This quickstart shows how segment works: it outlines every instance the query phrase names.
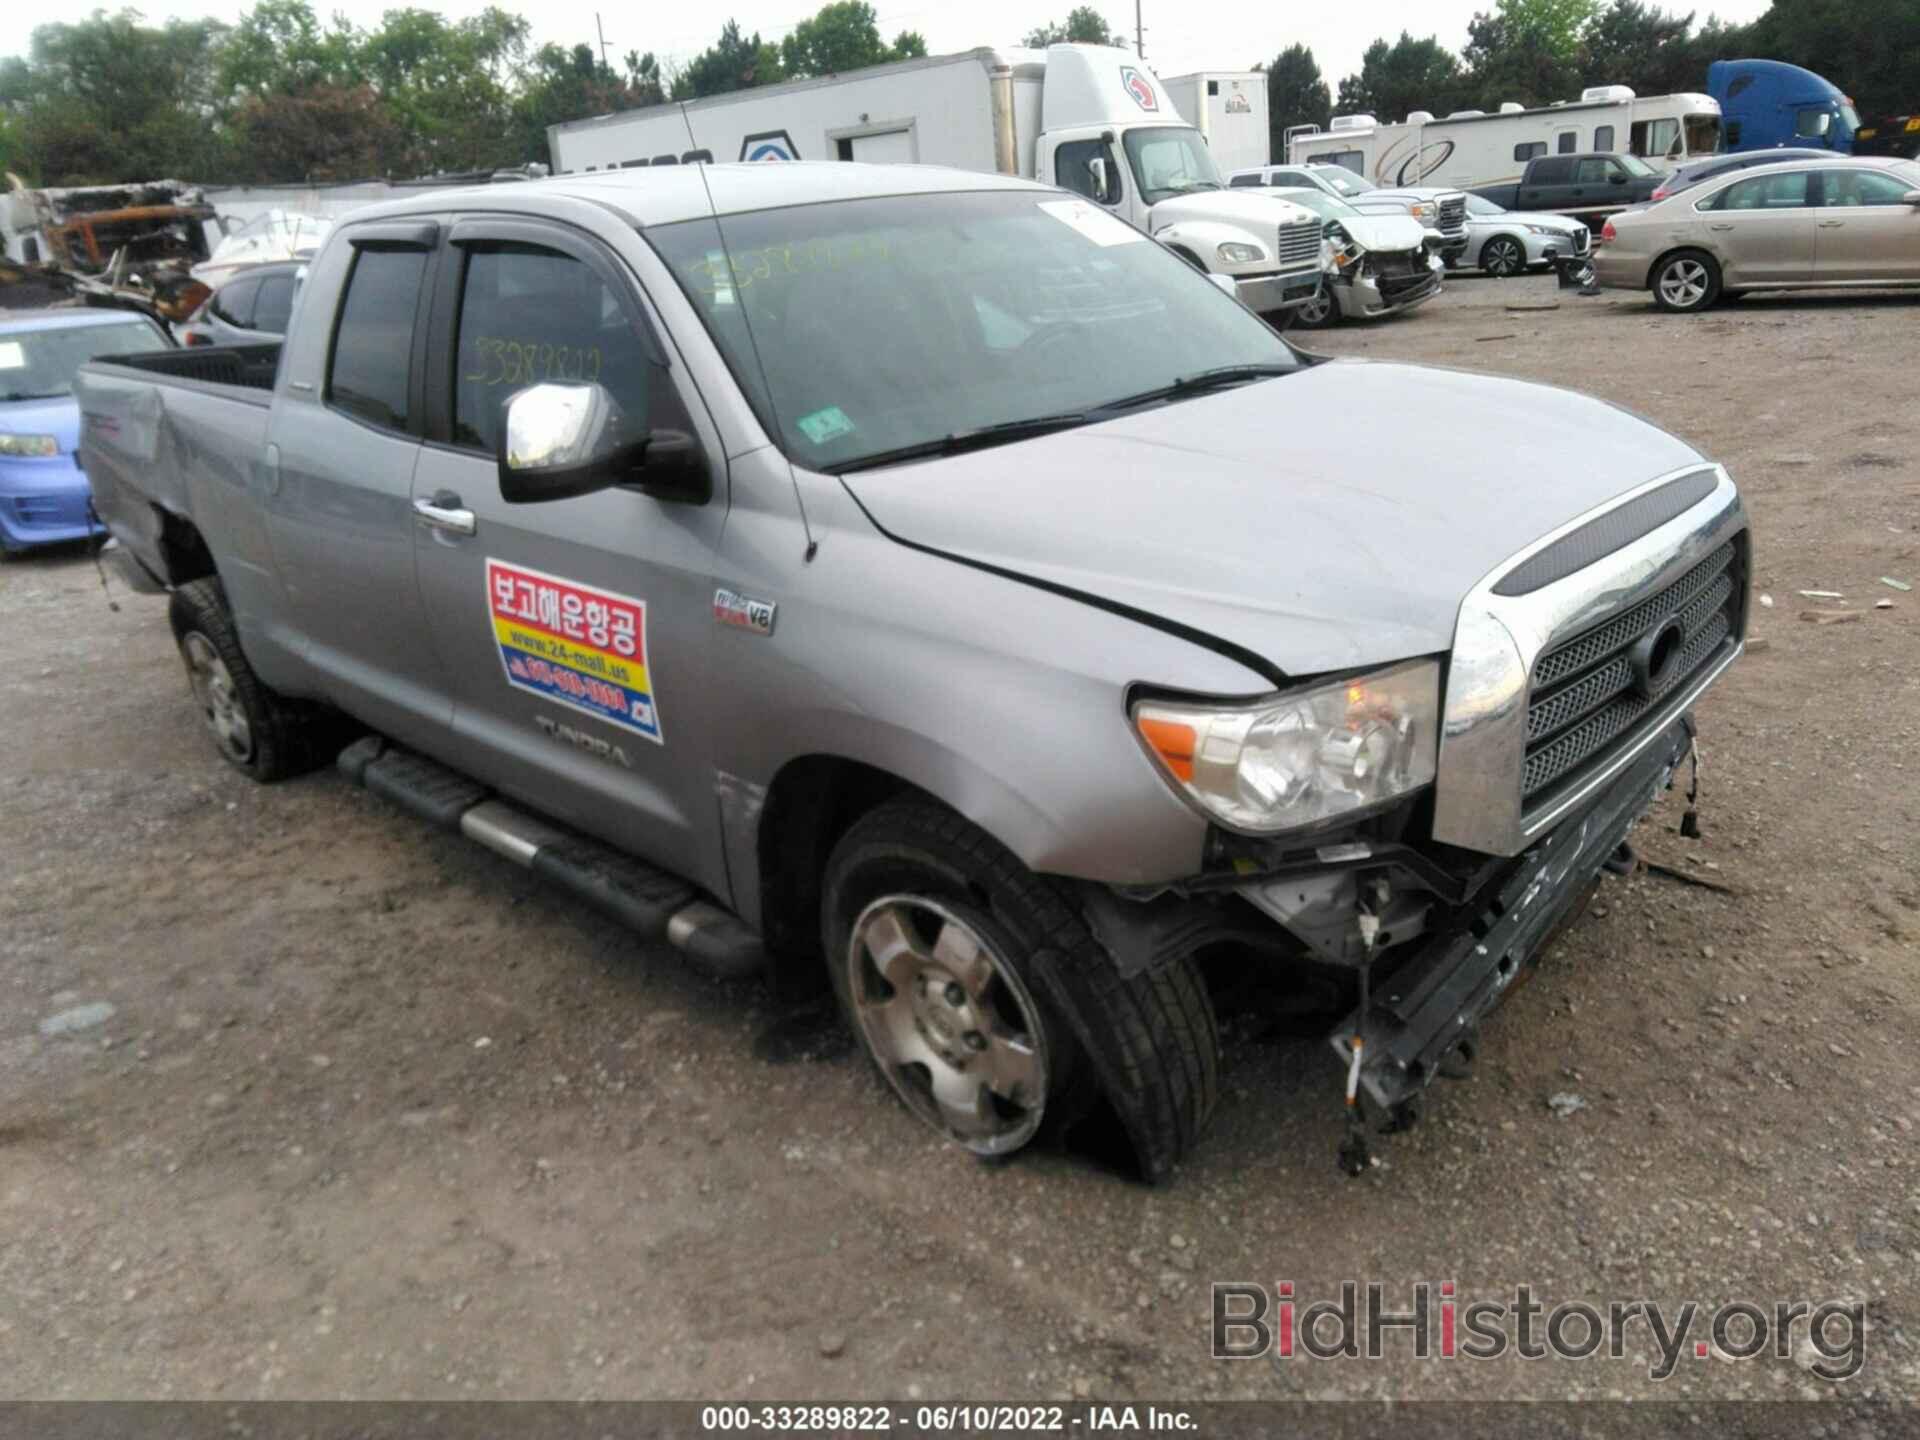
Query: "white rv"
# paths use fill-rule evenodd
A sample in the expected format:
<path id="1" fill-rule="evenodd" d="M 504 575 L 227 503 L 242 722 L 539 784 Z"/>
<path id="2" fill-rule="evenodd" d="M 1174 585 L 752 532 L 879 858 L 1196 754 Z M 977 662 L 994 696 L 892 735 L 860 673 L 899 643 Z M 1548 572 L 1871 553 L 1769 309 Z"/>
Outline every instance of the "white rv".
<path id="1" fill-rule="evenodd" d="M 1267 75 L 1259 71 L 1201 72 L 1168 78 L 1163 82 L 1179 113 L 1189 118 L 1209 143 L 1216 164 L 1224 174 L 1270 163 L 1270 144 Z"/>
<path id="2" fill-rule="evenodd" d="M 1299 126 L 1286 134 L 1290 163 L 1338 163 L 1383 185 L 1435 184 L 1468 189 L 1517 181 L 1527 161 L 1546 154 L 1621 153 L 1634 155 L 1664 172 L 1718 151 L 1721 139 L 1719 106 L 1713 98 L 1696 93 L 1640 98 L 1627 86 L 1603 86 L 1586 89 L 1579 100 L 1531 110 L 1510 102 L 1493 113 L 1466 109 L 1438 118 L 1426 111 L 1414 111 L 1400 124 L 1383 123 L 1367 114 L 1335 116 L 1327 130 Z"/>
<path id="3" fill-rule="evenodd" d="M 1228 190 L 1207 140 L 1183 118 L 1166 86 L 1130 50 L 1058 44 L 1043 51 L 980 49 L 564 123 L 548 131 L 554 168 L 562 173 L 678 163 L 848 160 L 931 164 L 1033 178 L 1071 190 L 1157 239 L 1207 273 L 1228 279 L 1243 302 L 1261 314 L 1291 310 L 1317 293 L 1328 262 L 1317 215 L 1274 196 Z M 1265 133 L 1264 90 L 1257 119 Z"/>

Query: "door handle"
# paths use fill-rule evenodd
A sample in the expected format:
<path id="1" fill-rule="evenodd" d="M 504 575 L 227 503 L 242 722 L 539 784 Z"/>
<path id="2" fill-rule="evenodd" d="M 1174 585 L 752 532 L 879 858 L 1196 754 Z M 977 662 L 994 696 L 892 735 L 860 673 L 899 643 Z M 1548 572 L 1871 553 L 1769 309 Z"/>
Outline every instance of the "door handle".
<path id="1" fill-rule="evenodd" d="M 1730 223 L 1714 223 L 1709 226 L 1710 230 L 1723 232 L 1728 231 L 1732 231 L 1735 227 Z"/>
<path id="2" fill-rule="evenodd" d="M 1819 228 L 1837 228 L 1843 226 L 1845 222 L 1842 220 L 1835 219 L 1833 220 L 1823 220 L 1817 223 Z"/>
<path id="3" fill-rule="evenodd" d="M 477 525 L 473 511 L 463 508 L 459 495 L 441 489 L 429 498 L 415 498 L 412 503 L 417 518 L 428 525 L 457 534 L 470 536 L 476 533 Z"/>

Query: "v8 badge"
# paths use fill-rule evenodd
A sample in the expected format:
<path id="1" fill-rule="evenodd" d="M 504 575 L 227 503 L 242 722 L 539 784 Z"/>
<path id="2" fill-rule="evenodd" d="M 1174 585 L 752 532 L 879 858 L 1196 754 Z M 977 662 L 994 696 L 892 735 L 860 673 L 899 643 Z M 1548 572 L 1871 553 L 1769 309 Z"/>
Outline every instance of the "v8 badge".
<path id="1" fill-rule="evenodd" d="M 714 618 L 720 624 L 748 631 L 764 637 L 773 634 L 776 614 L 776 603 L 747 597 L 724 587 L 716 590 L 713 603 Z"/>

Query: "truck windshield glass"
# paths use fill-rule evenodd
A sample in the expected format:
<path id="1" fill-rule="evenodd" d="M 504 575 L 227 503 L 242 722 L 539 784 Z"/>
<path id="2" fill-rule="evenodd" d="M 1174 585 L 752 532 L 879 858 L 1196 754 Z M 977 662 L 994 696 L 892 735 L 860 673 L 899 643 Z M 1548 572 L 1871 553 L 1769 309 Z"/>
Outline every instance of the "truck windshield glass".
<path id="1" fill-rule="evenodd" d="M 1343 200 L 1320 191 L 1302 188 L 1278 192 L 1281 198 L 1314 211 L 1324 219 L 1341 219 L 1361 213 Z"/>
<path id="2" fill-rule="evenodd" d="M 1343 196 L 1354 196 L 1363 194 L 1378 188 L 1373 182 L 1363 176 L 1354 174 L 1339 165 L 1320 170 L 1321 178 Z"/>
<path id="3" fill-rule="evenodd" d="M 1205 140 L 1193 129 L 1185 127 L 1148 127 L 1126 130 L 1124 142 L 1139 191 L 1149 205 L 1178 194 L 1224 188 Z"/>
<path id="4" fill-rule="evenodd" d="M 1685 117 L 1686 153 L 1696 155 L 1711 155 L 1719 149 L 1720 131 L 1720 120 L 1717 115 L 1695 115 Z"/>
<path id="5" fill-rule="evenodd" d="M 1223 366 L 1296 367 L 1299 358 L 1267 325 L 1170 252 L 1085 200 L 1037 190 L 890 197 L 775 209 L 648 228 L 643 232 L 682 284 L 770 432 L 796 462 L 818 470 L 841 468 L 865 457 L 1044 417 L 1090 424 L 1099 408 Z"/>
<path id="6" fill-rule="evenodd" d="M 1507 213 L 1505 208 L 1497 203 L 1478 195 L 1469 193 L 1466 202 L 1467 210 L 1472 214 L 1485 217 L 1495 216 Z"/>
<path id="7" fill-rule="evenodd" d="M 0 330 L 0 402 L 63 397 L 72 394 L 74 376 L 81 364 L 93 359 L 165 349 L 169 343 L 153 324 L 137 317 L 109 324 L 64 326 L 35 330 Z"/>
<path id="8" fill-rule="evenodd" d="M 1631 155 L 1621 155 L 1612 157 L 1614 161 L 1634 177 L 1643 178 L 1657 176 L 1658 172 L 1641 160 Z"/>

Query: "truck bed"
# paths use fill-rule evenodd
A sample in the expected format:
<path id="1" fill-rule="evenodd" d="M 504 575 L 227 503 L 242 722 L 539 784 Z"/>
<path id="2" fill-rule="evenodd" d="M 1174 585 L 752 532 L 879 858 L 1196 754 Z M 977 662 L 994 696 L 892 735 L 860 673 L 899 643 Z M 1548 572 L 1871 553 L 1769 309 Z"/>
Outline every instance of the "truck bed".
<path id="1" fill-rule="evenodd" d="M 114 536 L 153 578 L 173 583 L 170 548 L 186 530 L 172 522 L 186 520 L 216 554 L 266 564 L 266 541 L 257 506 L 214 503 L 219 491 L 257 494 L 280 346 L 268 344 L 172 350 L 86 363 L 76 375 L 75 390 L 82 412 L 80 459 L 92 489 L 95 508 Z"/>

